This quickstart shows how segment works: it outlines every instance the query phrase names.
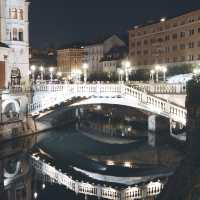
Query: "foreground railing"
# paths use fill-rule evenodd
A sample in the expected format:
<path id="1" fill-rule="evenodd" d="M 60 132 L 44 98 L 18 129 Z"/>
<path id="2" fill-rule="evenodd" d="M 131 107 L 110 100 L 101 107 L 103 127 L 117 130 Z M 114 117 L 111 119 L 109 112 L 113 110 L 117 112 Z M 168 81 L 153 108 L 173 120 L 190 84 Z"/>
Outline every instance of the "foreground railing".
<path id="1" fill-rule="evenodd" d="M 36 171 L 38 173 L 43 175 L 44 177 L 47 176 L 50 178 L 51 182 L 66 186 L 66 188 L 70 190 L 75 192 L 77 194 L 82 194 L 91 196 L 95 196 L 99 198 L 103 198 L 113 200 L 126 200 L 141 199 L 145 199 L 148 197 L 156 197 L 162 191 L 164 184 L 159 181 L 155 182 L 151 182 L 147 184 L 144 186 L 140 186 L 128 187 L 125 189 L 118 189 L 116 188 L 99 185 L 97 185 L 86 182 L 75 180 L 70 176 L 61 172 L 61 170 L 57 170 L 55 167 L 50 165 L 50 163 L 46 163 L 45 161 L 40 160 L 40 158 L 35 156 L 31 156 L 31 162 L 33 167 Z"/>

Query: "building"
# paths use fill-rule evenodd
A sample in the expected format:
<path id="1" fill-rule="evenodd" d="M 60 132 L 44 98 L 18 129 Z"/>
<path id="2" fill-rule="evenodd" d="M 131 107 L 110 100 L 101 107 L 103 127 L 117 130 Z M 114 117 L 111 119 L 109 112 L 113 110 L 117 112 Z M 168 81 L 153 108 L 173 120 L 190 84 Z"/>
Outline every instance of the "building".
<path id="1" fill-rule="evenodd" d="M 29 34 L 28 27 L 29 24 L 28 19 L 28 11 L 29 3 L 24 0 L 17 0 L 13 1 L 7 0 L 2 0 L 0 3 L 0 39 L 1 45 L 0 49 L 1 75 L 1 82 L 0 87 L 6 87 L 10 85 L 28 84 L 29 76 L 29 41 L 28 32 Z"/>
<path id="2" fill-rule="evenodd" d="M 76 43 L 72 44 L 66 45 L 57 50 L 57 60 L 58 70 L 63 73 L 64 76 L 70 78 L 74 75 L 74 71 L 75 72 L 82 70 L 82 66 L 84 61 L 84 45 L 80 43 Z"/>
<path id="3" fill-rule="evenodd" d="M 128 50 L 127 46 L 122 46 L 120 47 L 115 47 L 111 49 L 104 55 L 100 62 L 103 64 L 103 72 L 105 72 L 110 77 L 117 75 L 117 70 L 120 68 L 122 68 L 122 62 L 123 60 L 127 60 L 128 56 Z"/>
<path id="4" fill-rule="evenodd" d="M 112 48 L 119 47 L 125 47 L 126 45 L 126 43 L 116 35 L 113 35 L 109 37 L 108 36 L 101 39 L 96 40 L 92 42 L 89 42 L 85 47 L 85 62 L 88 63 L 89 67 L 89 71 L 88 69 L 89 74 L 95 73 L 99 73 L 103 72 L 103 62 L 101 62 L 105 54 L 106 55 Z"/>
<path id="5" fill-rule="evenodd" d="M 47 68 L 52 67 L 56 67 L 57 65 L 57 60 L 56 62 L 57 57 L 57 53 L 55 49 L 53 48 L 39 49 L 35 48 L 31 48 L 30 51 L 30 65 L 34 65 L 39 68 L 41 66 L 42 66 L 47 69 Z"/>
<path id="6" fill-rule="evenodd" d="M 140 69 L 149 69 L 156 64 L 164 64 L 168 66 L 168 67 L 178 65 L 199 63 L 200 59 L 200 10 L 195 10 L 197 11 L 192 11 L 177 17 L 167 19 L 163 18 L 159 20 L 161 21 L 140 26 L 136 26 L 129 31 L 129 58 L 133 65 Z"/>

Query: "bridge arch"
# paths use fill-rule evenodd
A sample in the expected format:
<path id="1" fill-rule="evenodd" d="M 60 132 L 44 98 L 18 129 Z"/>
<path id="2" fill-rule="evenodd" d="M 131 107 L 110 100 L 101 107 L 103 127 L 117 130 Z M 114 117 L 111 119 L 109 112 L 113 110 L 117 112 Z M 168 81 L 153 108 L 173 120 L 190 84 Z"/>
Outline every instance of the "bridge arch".
<path id="1" fill-rule="evenodd" d="M 13 113 L 19 113 L 20 111 L 20 107 L 19 102 L 15 101 L 17 100 L 11 99 L 6 99 L 8 100 L 4 100 L 2 104 L 2 112 L 3 114 L 12 112 Z"/>

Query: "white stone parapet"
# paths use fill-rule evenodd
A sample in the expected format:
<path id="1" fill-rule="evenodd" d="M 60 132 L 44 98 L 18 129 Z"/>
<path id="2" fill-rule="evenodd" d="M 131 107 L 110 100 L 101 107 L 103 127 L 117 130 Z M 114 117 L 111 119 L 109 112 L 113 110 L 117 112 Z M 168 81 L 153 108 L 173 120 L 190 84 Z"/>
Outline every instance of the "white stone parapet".
<path id="1" fill-rule="evenodd" d="M 178 84 L 180 83 L 175 84 L 177 83 L 170 84 L 168 83 L 150 83 L 152 84 L 144 83 L 139 83 L 135 82 L 137 83 L 131 83 L 130 86 L 140 90 L 143 91 L 145 91 L 152 94 L 186 94 L 186 84 L 182 83 Z"/>
<path id="2" fill-rule="evenodd" d="M 103 185 L 97 185 L 86 182 L 80 181 L 75 180 L 70 176 L 61 172 L 61 170 L 57 170 L 55 167 L 50 165 L 50 163 L 47 163 L 39 158 L 39 157 L 32 155 L 31 158 L 31 162 L 33 167 L 38 173 L 43 175 L 44 176 L 48 176 L 51 180 L 51 181 L 61 185 L 64 185 L 68 189 L 75 192 L 77 194 L 82 194 L 86 195 L 95 196 L 99 198 L 103 198 L 113 200 L 125 200 L 144 199 L 148 197 L 155 197 L 160 194 L 164 186 L 164 184 L 159 181 L 155 182 L 151 182 L 147 184 L 144 186 L 138 186 L 128 187 L 124 189 L 120 189 L 107 186 Z"/>
<path id="3" fill-rule="evenodd" d="M 104 97 L 104 103 L 108 102 L 109 104 L 111 98 L 113 104 L 125 105 L 141 109 L 160 115 L 164 116 L 171 119 L 184 125 L 186 124 L 186 115 L 187 113 L 185 108 L 160 98 L 129 86 L 122 84 L 63 84 L 59 85 L 49 84 L 44 85 L 34 85 L 34 91 L 33 104 L 28 105 L 28 109 L 29 113 L 33 114 L 55 106 L 60 104 L 75 97 L 82 97 L 94 100 L 91 102 L 94 104 L 96 100 L 97 105 L 98 103 L 97 98 L 102 98 L 102 103 Z"/>

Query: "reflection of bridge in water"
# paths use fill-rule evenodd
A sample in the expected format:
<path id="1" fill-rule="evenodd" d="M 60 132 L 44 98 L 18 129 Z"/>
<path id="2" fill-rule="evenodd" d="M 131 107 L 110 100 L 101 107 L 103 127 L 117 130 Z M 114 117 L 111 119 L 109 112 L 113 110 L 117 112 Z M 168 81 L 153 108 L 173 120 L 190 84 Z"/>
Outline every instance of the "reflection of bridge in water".
<path id="1" fill-rule="evenodd" d="M 78 181 L 73 179 L 72 177 L 67 175 L 67 174 L 61 172 L 61 170 L 57 170 L 54 166 L 51 166 L 51 164 L 46 162 L 42 160 L 38 157 L 33 155 L 31 158 L 32 164 L 36 171 L 43 176 L 43 180 L 48 182 L 48 181 L 56 183 L 64 186 L 68 189 L 75 192 L 77 194 L 82 194 L 90 196 L 95 196 L 99 198 L 102 198 L 114 200 L 122 200 L 142 199 L 150 197 L 155 197 L 160 194 L 163 188 L 164 184 L 159 181 L 155 182 L 151 182 L 147 184 L 142 186 L 138 186 L 128 187 L 124 189 L 120 189 L 106 186 L 92 184 L 87 182 L 88 183 Z"/>

